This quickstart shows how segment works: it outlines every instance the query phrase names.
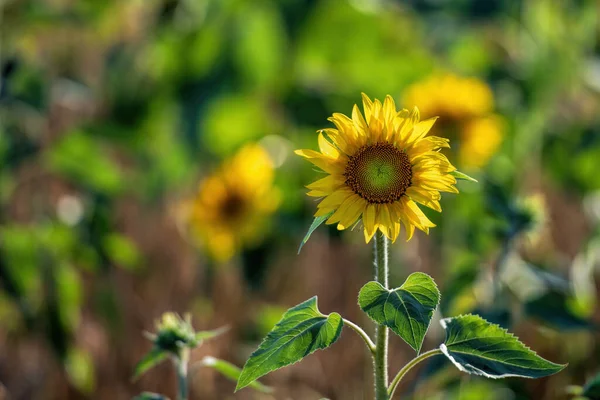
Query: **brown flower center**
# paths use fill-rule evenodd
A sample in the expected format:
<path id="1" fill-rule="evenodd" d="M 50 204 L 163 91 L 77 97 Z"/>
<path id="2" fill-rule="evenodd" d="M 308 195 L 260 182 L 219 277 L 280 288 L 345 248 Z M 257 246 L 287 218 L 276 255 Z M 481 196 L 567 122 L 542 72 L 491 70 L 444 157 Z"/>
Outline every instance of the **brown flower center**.
<path id="1" fill-rule="evenodd" d="M 354 155 L 349 158 L 344 174 L 346 184 L 358 195 L 372 204 L 392 203 L 399 200 L 411 185 L 412 181 L 412 167 L 408 156 L 405 152 L 398 149 L 391 143 L 376 143 L 361 147 Z"/>
<path id="2" fill-rule="evenodd" d="M 229 220 L 235 220 L 243 214 L 246 206 L 246 203 L 242 197 L 242 196 L 236 193 L 231 193 L 226 196 L 221 205 L 220 212 L 224 219 Z"/>

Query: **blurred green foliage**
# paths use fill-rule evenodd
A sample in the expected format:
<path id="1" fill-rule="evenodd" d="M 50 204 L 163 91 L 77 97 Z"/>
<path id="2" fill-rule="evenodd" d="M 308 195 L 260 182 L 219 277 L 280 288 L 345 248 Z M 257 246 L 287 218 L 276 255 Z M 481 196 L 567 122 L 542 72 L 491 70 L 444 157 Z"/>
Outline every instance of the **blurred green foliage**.
<path id="1" fill-rule="evenodd" d="M 442 366 L 410 391 L 417 398 L 518 398 L 561 398 L 567 385 L 585 385 L 583 378 L 598 370 L 598 255 L 600 124 L 600 54 L 597 4 L 594 0 L 461 1 L 327 0 L 126 0 L 0 0 L 0 333 L 0 379 L 14 398 L 78 398 L 114 388 L 108 397 L 141 392 L 129 384 L 128 373 L 142 352 L 133 345 L 140 341 L 140 330 L 166 309 L 189 309 L 199 298 L 217 302 L 224 287 L 232 297 L 212 305 L 210 318 L 230 318 L 240 333 L 223 357 L 243 361 L 245 346 L 269 330 L 285 308 L 302 298 L 331 291 L 350 313 L 359 306 L 335 285 L 324 287 L 325 270 L 334 271 L 336 257 L 352 254 L 340 281 L 357 289 L 365 282 L 348 281 L 369 273 L 368 252 L 358 233 L 319 228 L 298 258 L 294 255 L 316 207 L 304 197 L 303 188 L 317 173 L 291 155 L 294 148 L 316 148 L 316 130 L 330 125 L 325 119 L 334 112 L 349 113 L 363 91 L 379 99 L 388 93 L 399 101 L 406 87 L 438 71 L 478 77 L 493 89 L 497 112 L 505 119 L 507 130 L 500 151 L 481 170 L 469 171 L 481 184 L 459 183 L 460 197 L 443 197 L 444 214 L 427 213 L 439 227 L 409 244 L 395 244 L 393 279 L 399 284 L 415 269 L 427 270 L 443 288 L 442 314 L 477 312 L 513 329 L 529 329 L 524 341 L 570 366 L 565 372 L 536 386 L 507 382 L 463 381 Z M 187 239 L 177 206 L 197 190 L 198 181 L 244 144 L 255 141 L 263 145 L 273 158 L 283 201 L 270 233 L 234 261 L 244 272 L 239 282 L 214 266 Z M 537 209 L 547 217 L 533 236 L 520 200 L 538 193 L 546 204 Z M 327 398 L 345 397 L 339 388 L 347 381 L 362 379 L 354 369 L 352 378 L 315 377 Z M 201 398 L 222 398 L 234 388 L 206 385 Z M 44 349 L 32 362 L 23 353 L 32 342 Z M 314 280 L 299 280 L 299 271 L 310 271 Z M 233 293 L 247 295 L 247 303 L 236 302 Z"/>

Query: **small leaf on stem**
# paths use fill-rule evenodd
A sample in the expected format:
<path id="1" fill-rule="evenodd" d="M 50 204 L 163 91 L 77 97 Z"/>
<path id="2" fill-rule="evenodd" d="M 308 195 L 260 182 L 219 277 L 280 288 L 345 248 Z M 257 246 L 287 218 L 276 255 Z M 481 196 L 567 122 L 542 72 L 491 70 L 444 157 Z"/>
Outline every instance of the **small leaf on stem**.
<path id="1" fill-rule="evenodd" d="M 599 373 L 586 382 L 582 389 L 581 395 L 586 397 L 592 400 L 600 400 L 600 373 Z"/>
<path id="2" fill-rule="evenodd" d="M 200 362 L 201 365 L 207 367 L 211 368 L 215 370 L 231 380 L 235 381 L 237 382 L 241 374 L 242 370 L 233 364 L 226 361 L 209 356 L 205 356 Z M 251 383 L 250 382 L 249 387 L 254 389 L 263 393 L 270 393 L 274 390 L 272 388 L 261 383 L 257 381 L 255 381 Z"/>
<path id="3" fill-rule="evenodd" d="M 522 377 L 529 378 L 539 378 L 554 374 L 564 369 L 566 365 L 555 364 L 540 357 L 521 342 L 515 336 L 499 326 L 491 323 L 476 315 L 465 315 L 441 320 L 442 325 L 446 331 L 446 340 L 439 348 L 459 370 L 472 374 L 484 376 L 488 378 Z"/>
<path id="4" fill-rule="evenodd" d="M 343 324 L 341 316 L 336 313 L 332 313 L 327 316 L 322 314 L 317 308 L 317 298 L 316 296 L 288 310 L 267 336 L 256 351 L 252 354 L 246 363 L 239 378 L 236 391 L 245 387 L 267 373 L 299 361 L 316 350 L 327 348 L 339 338 Z"/>
<path id="5" fill-rule="evenodd" d="M 135 367 L 133 380 L 135 380 L 147 371 L 160 363 L 168 357 L 168 353 L 162 349 L 154 347 L 144 357 Z"/>
<path id="6" fill-rule="evenodd" d="M 200 331 L 196 332 L 195 337 L 199 342 L 217 337 L 225 333 L 229 330 L 229 326 L 225 326 L 209 331 Z"/>

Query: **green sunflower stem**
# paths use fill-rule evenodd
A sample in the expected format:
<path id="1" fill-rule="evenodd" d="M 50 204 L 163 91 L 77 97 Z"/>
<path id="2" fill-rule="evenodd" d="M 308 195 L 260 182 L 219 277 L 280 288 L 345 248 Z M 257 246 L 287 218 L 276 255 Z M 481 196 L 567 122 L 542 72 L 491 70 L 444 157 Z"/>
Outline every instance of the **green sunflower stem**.
<path id="1" fill-rule="evenodd" d="M 424 353 L 423 353 L 411 361 L 402 368 L 394 378 L 391 383 L 388 391 L 389 395 L 389 399 L 392 399 L 396 389 L 397 389 L 398 385 L 404 376 L 416 365 L 422 361 L 428 358 L 442 353 L 440 349 L 437 348 Z"/>
<path id="2" fill-rule="evenodd" d="M 376 346 L 374 359 L 375 383 L 375 400 L 388 400 L 389 398 L 387 389 L 388 381 L 388 328 L 382 325 L 377 324 L 375 333 L 376 341 Z M 388 289 L 388 240 L 382 232 L 378 231 L 375 235 L 374 248 L 374 258 L 375 280 Z"/>
<path id="3" fill-rule="evenodd" d="M 182 349 L 180 356 L 176 358 L 175 363 L 176 368 L 177 372 L 178 384 L 178 391 L 177 400 L 188 400 L 188 365 L 190 353 L 189 349 L 185 348 L 186 349 Z"/>

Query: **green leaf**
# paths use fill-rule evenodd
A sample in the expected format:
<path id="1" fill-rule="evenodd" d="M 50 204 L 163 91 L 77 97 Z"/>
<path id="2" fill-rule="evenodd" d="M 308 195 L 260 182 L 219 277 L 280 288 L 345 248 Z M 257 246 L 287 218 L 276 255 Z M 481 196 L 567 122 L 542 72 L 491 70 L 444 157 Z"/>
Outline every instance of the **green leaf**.
<path id="1" fill-rule="evenodd" d="M 592 379 L 588 380 L 584 386 L 583 386 L 581 395 L 585 396 L 591 400 L 600 400 L 600 372 L 592 378 Z"/>
<path id="2" fill-rule="evenodd" d="M 102 246 L 109 258 L 116 264 L 128 270 L 134 270 L 140 263 L 142 257 L 138 248 L 134 242 L 126 236 L 116 233 L 111 233 L 102 238 Z"/>
<path id="3" fill-rule="evenodd" d="M 379 324 L 385 325 L 398 335 L 418 353 L 420 350 L 434 312 L 440 302 L 440 293 L 433 279 L 426 274 L 418 272 L 410 275 L 401 287 L 389 290 L 377 282 L 368 282 L 359 292 L 359 304 L 362 310 L 372 319 Z"/>
<path id="4" fill-rule="evenodd" d="M 302 241 L 300 245 L 298 250 L 298 254 L 299 254 L 302 248 L 307 242 L 314 231 L 333 214 L 333 210 L 332 212 L 324 216 L 319 217 L 315 217 L 315 218 L 312 223 Z"/>
<path id="5" fill-rule="evenodd" d="M 524 310 L 526 314 L 550 326 L 552 326 L 562 331 L 569 331 L 586 329 L 593 330 L 595 329 L 593 322 L 585 319 L 575 313 L 570 307 L 569 300 L 573 298 L 569 294 L 558 290 L 551 290 L 534 299 L 529 301 L 524 304 Z"/>
<path id="6" fill-rule="evenodd" d="M 143 374 L 161 362 L 168 357 L 168 353 L 161 349 L 155 347 L 148 353 L 144 357 L 135 367 L 133 380 L 137 379 Z"/>
<path id="7" fill-rule="evenodd" d="M 67 353 L 67 357 L 65 361 L 65 367 L 70 383 L 82 392 L 86 394 L 90 394 L 93 392 L 95 385 L 95 377 L 94 364 L 91 355 L 78 347 L 71 347 Z"/>
<path id="8" fill-rule="evenodd" d="M 209 367 L 217 371 L 226 377 L 234 381 L 238 381 L 241 374 L 242 370 L 236 366 L 226 361 L 214 358 L 210 356 L 205 356 L 200 362 L 202 366 Z M 249 384 L 249 387 L 254 389 L 263 393 L 270 393 L 274 390 L 272 388 L 261 383 L 257 381 L 254 381 Z"/>
<path id="9" fill-rule="evenodd" d="M 134 398 L 133 400 L 169 400 L 167 397 L 160 394 L 149 392 L 144 392 Z"/>
<path id="10" fill-rule="evenodd" d="M 454 364 L 461 371 L 494 379 L 510 377 L 538 378 L 554 374 L 562 370 L 566 365 L 555 364 L 540 357 L 521 342 L 516 337 L 499 326 L 491 323 L 476 315 L 465 315 L 441 320 L 442 325 L 446 331 L 446 340 L 439 348 Z"/>
<path id="11" fill-rule="evenodd" d="M 208 331 L 200 331 L 196 332 L 196 338 L 199 342 L 210 339 L 214 338 L 223 334 L 229 330 L 229 326 L 224 326 L 222 327 Z"/>
<path id="12" fill-rule="evenodd" d="M 322 314 L 317 308 L 317 298 L 316 296 L 288 310 L 267 336 L 256 351 L 250 356 L 243 369 L 237 384 L 236 391 L 245 387 L 257 379 L 272 371 L 297 362 L 317 350 L 327 348 L 339 338 L 343 324 L 341 316 L 336 313 L 332 313 L 327 316 Z"/>
<path id="13" fill-rule="evenodd" d="M 83 132 L 72 132 L 68 135 L 65 135 L 51 146 L 45 153 L 45 161 L 51 171 L 59 173 L 87 188 L 106 194 L 116 194 L 124 187 L 124 178 L 117 164 L 111 157 L 105 144 Z"/>
<path id="14" fill-rule="evenodd" d="M 473 182 L 478 183 L 478 181 L 474 178 L 468 175 L 457 170 L 454 171 L 449 174 L 453 176 L 457 179 L 460 180 L 464 180 Z"/>

